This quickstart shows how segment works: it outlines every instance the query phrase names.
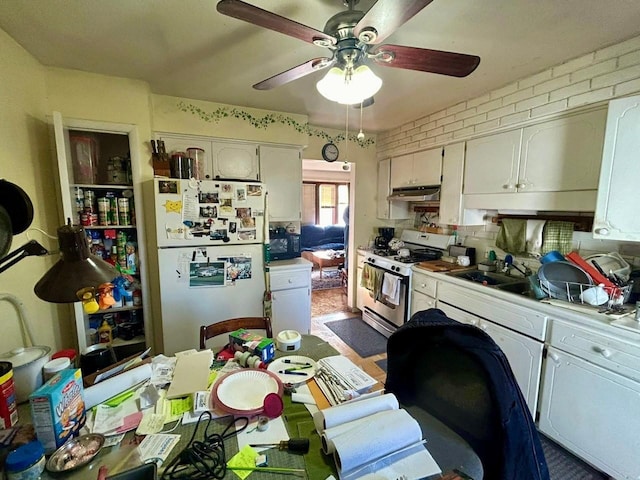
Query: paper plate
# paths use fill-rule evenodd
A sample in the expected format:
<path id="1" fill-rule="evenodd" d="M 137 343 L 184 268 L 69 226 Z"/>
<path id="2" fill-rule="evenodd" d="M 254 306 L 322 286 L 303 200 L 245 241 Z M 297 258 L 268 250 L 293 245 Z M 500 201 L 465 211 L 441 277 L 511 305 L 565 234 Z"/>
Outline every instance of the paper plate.
<path id="1" fill-rule="evenodd" d="M 278 376 L 283 383 L 295 384 L 305 382 L 309 380 L 315 376 L 317 369 L 317 365 L 315 361 L 308 357 L 303 356 L 291 355 L 273 360 L 268 366 L 268 370 Z M 301 374 L 281 373 L 288 369 L 297 368 L 304 366 L 296 363 L 311 364 L 311 368 L 302 368 L 294 371 Z M 303 373 L 307 375 L 300 375 Z"/>
<path id="2" fill-rule="evenodd" d="M 266 370 L 256 369 L 242 369 L 228 374 L 215 383 L 212 392 L 211 398 L 213 406 L 235 415 L 257 415 L 263 412 L 265 397 L 270 393 L 275 393 L 282 397 L 283 385 L 278 376 Z"/>

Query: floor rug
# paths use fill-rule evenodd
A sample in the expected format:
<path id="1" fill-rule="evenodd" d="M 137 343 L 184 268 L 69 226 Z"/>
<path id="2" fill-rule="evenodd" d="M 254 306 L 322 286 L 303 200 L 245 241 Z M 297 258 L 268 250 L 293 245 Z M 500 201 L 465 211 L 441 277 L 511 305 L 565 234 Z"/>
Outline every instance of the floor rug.
<path id="1" fill-rule="evenodd" d="M 383 371 L 387 372 L 387 359 L 382 359 L 375 362 Z"/>
<path id="2" fill-rule="evenodd" d="M 596 470 L 544 436 L 540 433 L 540 438 L 549 470 L 551 480 L 606 480 L 608 476 Z"/>
<path id="3" fill-rule="evenodd" d="M 320 278 L 319 270 L 312 270 L 312 290 L 318 290 L 338 288 L 342 286 L 341 272 L 336 269 L 323 269 L 322 278 Z"/>
<path id="4" fill-rule="evenodd" d="M 358 317 L 351 318 L 323 323 L 325 326 L 330 329 L 361 357 L 367 357 L 378 354 L 385 353 L 386 351 L 387 338 L 368 325 Z"/>

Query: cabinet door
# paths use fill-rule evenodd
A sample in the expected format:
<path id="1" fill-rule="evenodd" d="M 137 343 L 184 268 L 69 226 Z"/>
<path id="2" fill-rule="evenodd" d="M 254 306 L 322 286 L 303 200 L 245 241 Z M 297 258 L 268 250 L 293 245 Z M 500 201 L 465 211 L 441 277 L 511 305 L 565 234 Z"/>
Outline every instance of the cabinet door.
<path id="1" fill-rule="evenodd" d="M 521 129 L 470 140 L 467 144 L 464 178 L 464 194 L 470 194 L 515 192 L 516 188 L 522 131 Z"/>
<path id="2" fill-rule="evenodd" d="M 535 418 L 539 388 L 544 344 L 523 335 L 487 321 L 477 316 L 441 302 L 438 302 L 438 308 L 445 312 L 447 316 L 462 323 L 474 325 L 486 332 L 496 343 L 501 349 L 507 358 L 519 387 L 525 398 L 531 414 Z"/>
<path id="3" fill-rule="evenodd" d="M 436 299 L 430 296 L 414 290 L 411 297 L 410 317 L 414 315 L 417 312 L 425 310 L 436 307 Z"/>
<path id="4" fill-rule="evenodd" d="M 413 177 L 413 154 L 409 154 L 391 158 L 390 185 L 391 189 L 395 188 L 411 186 Z"/>
<path id="5" fill-rule="evenodd" d="M 443 148 L 436 148 L 415 153 L 413 156 L 412 183 L 419 186 L 430 185 L 440 185 L 442 172 L 442 160 Z"/>
<path id="6" fill-rule="evenodd" d="M 451 225 L 461 225 L 462 203 L 462 195 L 463 173 L 465 150 L 465 143 L 460 143 L 445 147 L 442 170 L 442 179 L 440 195 L 440 202 L 439 219 L 440 223 Z"/>
<path id="7" fill-rule="evenodd" d="M 367 290 L 360 289 L 363 268 L 357 268 L 357 275 L 356 304 L 357 308 L 362 311 L 364 308 L 364 297 L 363 293 Z"/>
<path id="8" fill-rule="evenodd" d="M 640 149 L 640 96 L 612 100 L 609 105 L 604 145 L 593 228 L 594 238 L 629 241 L 640 241 L 640 217 L 637 213 L 637 207 L 640 203 L 640 168 L 638 168 L 638 153 Z"/>
<path id="9" fill-rule="evenodd" d="M 257 146 L 254 144 L 250 144 L 214 141 L 211 145 L 213 164 L 213 179 L 252 180 L 256 181 L 260 179 L 259 174 Z"/>
<path id="10" fill-rule="evenodd" d="M 578 190 L 596 190 L 598 182 L 604 137 L 605 120 L 606 114 L 604 109 L 550 121 L 524 128 L 523 133 L 521 158 L 517 184 L 517 192 L 573 191 Z"/>
<path id="11" fill-rule="evenodd" d="M 310 287 L 303 288 L 295 288 L 287 290 L 283 290 L 272 293 L 272 303 L 273 329 L 275 333 L 285 330 L 295 330 L 302 334 L 306 334 L 310 333 L 311 322 L 310 317 L 311 302 L 310 297 Z"/>
<path id="12" fill-rule="evenodd" d="M 390 185 L 391 163 L 391 159 L 386 159 L 378 162 L 378 168 L 377 209 L 377 218 L 384 219 L 404 219 L 409 218 L 408 202 L 393 202 L 386 199 L 390 193 Z"/>
<path id="13" fill-rule="evenodd" d="M 302 173 L 302 164 L 299 150 L 295 148 L 260 146 L 260 179 L 265 184 L 269 194 L 268 199 L 269 221 L 301 221 Z"/>
<path id="14" fill-rule="evenodd" d="M 550 346 L 547 355 L 540 406 L 539 429 L 571 452 L 617 479 L 640 479 L 640 464 L 638 460 L 640 417 L 638 402 L 640 395 L 640 384 Z"/>

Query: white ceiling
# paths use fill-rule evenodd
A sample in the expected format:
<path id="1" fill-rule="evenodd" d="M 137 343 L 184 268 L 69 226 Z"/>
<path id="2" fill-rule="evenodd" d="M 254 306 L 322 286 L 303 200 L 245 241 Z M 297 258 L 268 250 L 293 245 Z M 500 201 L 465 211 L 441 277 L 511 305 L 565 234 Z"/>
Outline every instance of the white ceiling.
<path id="1" fill-rule="evenodd" d="M 0 4 L 0 26 L 43 64 L 147 81 L 155 93 L 307 115 L 311 123 L 320 126 L 344 128 L 346 107 L 329 102 L 316 93 L 315 84 L 325 73 L 318 72 L 270 91 L 255 91 L 251 85 L 312 58 L 326 55 L 328 51 L 320 47 L 219 14 L 214 0 L 2 0 Z M 365 130 L 385 130 L 478 95 L 567 60 L 640 34 L 640 0 L 435 0 L 384 42 L 479 55 L 482 59 L 477 71 L 463 79 L 384 67 L 372 67 L 385 82 L 374 103 L 363 111 Z M 254 5 L 320 30 L 328 18 L 345 8 L 341 0 L 248 0 Z M 353 109 L 350 114 L 351 128 L 358 128 L 359 113 Z M 357 8 L 366 12 L 375 0 L 362 0 Z"/>

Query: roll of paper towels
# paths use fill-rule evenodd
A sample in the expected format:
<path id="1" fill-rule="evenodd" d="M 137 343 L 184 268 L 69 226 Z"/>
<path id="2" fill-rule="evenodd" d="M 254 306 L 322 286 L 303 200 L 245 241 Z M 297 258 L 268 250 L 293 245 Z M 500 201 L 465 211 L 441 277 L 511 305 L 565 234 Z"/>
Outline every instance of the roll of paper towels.
<path id="1" fill-rule="evenodd" d="M 300 348 L 301 342 L 301 337 L 300 333 L 294 330 L 285 330 L 280 332 L 279 332 L 276 338 L 276 345 L 279 351 L 288 352 L 296 351 Z"/>

